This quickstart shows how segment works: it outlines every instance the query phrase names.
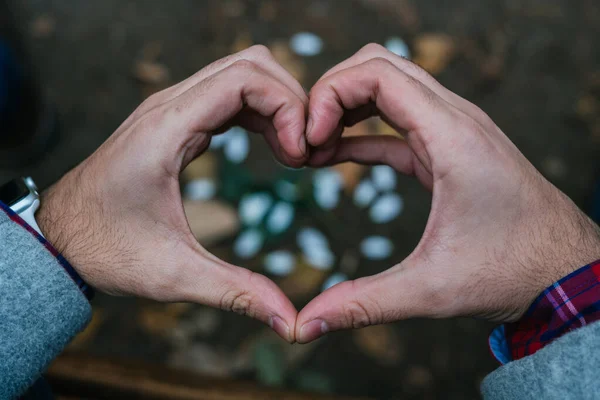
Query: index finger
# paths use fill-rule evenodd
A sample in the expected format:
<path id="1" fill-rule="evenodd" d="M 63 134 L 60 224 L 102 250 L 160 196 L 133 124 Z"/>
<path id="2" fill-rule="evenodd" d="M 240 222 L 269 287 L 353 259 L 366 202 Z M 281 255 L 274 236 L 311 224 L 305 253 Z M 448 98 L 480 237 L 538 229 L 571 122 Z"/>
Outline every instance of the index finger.
<path id="1" fill-rule="evenodd" d="M 429 160 L 423 160 L 428 146 L 432 143 L 432 132 L 445 132 L 451 124 L 453 108 L 424 84 L 394 66 L 390 61 L 380 58 L 375 58 L 361 64 L 334 73 L 320 81 L 311 90 L 307 139 L 312 146 L 319 146 L 327 142 L 329 138 L 335 131 L 346 110 L 352 110 L 368 104 L 374 104 L 379 113 L 395 128 L 408 131 L 407 139 L 410 146 L 424 151 L 415 151 L 425 166 L 430 165 Z"/>

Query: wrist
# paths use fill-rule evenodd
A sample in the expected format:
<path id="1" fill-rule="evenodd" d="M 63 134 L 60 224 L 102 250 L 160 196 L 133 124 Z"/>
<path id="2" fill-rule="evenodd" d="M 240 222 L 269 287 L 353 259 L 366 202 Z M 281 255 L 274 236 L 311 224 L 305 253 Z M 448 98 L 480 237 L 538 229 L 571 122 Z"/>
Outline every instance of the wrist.
<path id="1" fill-rule="evenodd" d="M 515 286 L 526 290 L 528 294 L 518 312 L 505 321 L 510 322 L 519 319 L 526 311 L 537 297 L 547 288 L 583 266 L 600 259 L 600 228 L 588 217 L 563 193 L 553 187 L 555 196 L 548 195 L 547 198 L 552 200 L 548 202 L 546 207 L 539 207 L 536 220 L 525 224 L 529 226 L 529 237 L 535 240 L 522 241 L 520 246 L 526 246 L 530 249 L 515 252 L 527 255 L 516 260 L 521 270 L 516 276 L 520 281 Z"/>
<path id="2" fill-rule="evenodd" d="M 77 186 L 76 182 L 72 182 L 71 172 L 58 182 L 40 194 L 40 206 L 36 218 L 39 228 L 49 243 L 72 264 L 74 268 L 82 277 L 87 278 L 80 257 L 86 251 L 82 247 L 86 241 L 84 235 L 87 216 L 80 206 L 81 201 L 76 194 Z"/>

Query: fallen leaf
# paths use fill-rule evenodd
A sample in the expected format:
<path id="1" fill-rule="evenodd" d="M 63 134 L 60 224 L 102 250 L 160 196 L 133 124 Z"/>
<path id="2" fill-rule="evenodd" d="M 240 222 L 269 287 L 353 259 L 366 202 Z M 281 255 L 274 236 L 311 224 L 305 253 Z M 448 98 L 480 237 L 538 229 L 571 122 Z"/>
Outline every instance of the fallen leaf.
<path id="1" fill-rule="evenodd" d="M 182 179 L 187 182 L 199 179 L 215 179 L 217 171 L 217 157 L 214 153 L 206 152 L 188 164 L 181 174 Z"/>
<path id="2" fill-rule="evenodd" d="M 221 311 L 210 307 L 200 306 L 194 306 L 198 308 L 193 313 L 186 315 L 183 319 L 178 322 L 176 326 L 169 330 L 167 333 L 168 338 L 173 345 L 177 347 L 187 346 L 191 345 L 198 336 L 208 336 L 213 334 L 219 327 L 221 319 Z"/>
<path id="3" fill-rule="evenodd" d="M 292 274 L 281 280 L 279 285 L 282 291 L 292 300 L 299 300 L 314 296 L 315 294 L 319 292 L 321 286 L 327 276 L 327 271 L 316 269 L 310 266 L 304 261 L 304 257 L 298 257 L 298 262 L 296 270 Z"/>
<path id="4" fill-rule="evenodd" d="M 375 130 L 376 134 L 394 136 L 403 139 L 405 138 L 403 134 L 397 131 L 384 121 L 380 119 L 376 120 L 376 128 Z"/>
<path id="5" fill-rule="evenodd" d="M 274 387 L 278 387 L 284 385 L 286 374 L 286 366 L 282 343 L 281 340 L 259 340 L 254 349 L 254 362 L 256 369 L 258 382 L 264 385 Z"/>
<path id="6" fill-rule="evenodd" d="M 273 21 L 277 16 L 277 5 L 275 1 L 267 0 L 261 2 L 259 13 L 259 20 L 266 22 Z"/>
<path id="7" fill-rule="evenodd" d="M 232 356 L 229 352 L 215 349 L 205 343 L 195 343 L 190 346 L 181 347 L 172 352 L 167 362 L 171 366 L 177 368 L 184 369 L 216 377 L 230 377 L 233 369 Z"/>
<path id="8" fill-rule="evenodd" d="M 327 394 L 334 392 L 334 384 L 331 376 L 325 373 L 314 371 L 301 371 L 293 377 L 296 387 L 303 391 Z"/>
<path id="9" fill-rule="evenodd" d="M 219 326 L 221 321 L 221 313 L 222 311 L 209 307 L 202 306 L 196 310 L 192 313 L 189 320 L 195 327 L 196 333 L 207 336 L 215 332 Z"/>
<path id="10" fill-rule="evenodd" d="M 191 306 L 189 303 L 172 303 L 166 305 L 143 307 L 138 316 L 138 322 L 145 331 L 153 335 L 164 336 L 179 324 L 182 314 L 188 310 Z"/>
<path id="11" fill-rule="evenodd" d="M 420 17 L 417 9 L 412 1 L 408 0 L 362 0 L 362 1 L 366 7 L 375 7 L 381 16 L 398 20 L 402 27 L 410 32 L 414 32 L 418 31 L 421 25 Z"/>
<path id="12" fill-rule="evenodd" d="M 145 44 L 144 45 L 141 52 L 141 59 L 143 60 L 152 62 L 157 60 L 161 56 L 163 49 L 163 43 L 160 41 L 152 41 Z"/>
<path id="13" fill-rule="evenodd" d="M 376 325 L 353 331 L 353 338 L 356 345 L 361 351 L 375 360 L 385 365 L 396 364 L 401 358 L 403 354 L 399 339 L 393 329 L 390 325 Z"/>
<path id="14" fill-rule="evenodd" d="M 250 47 L 254 44 L 254 42 L 250 33 L 248 32 L 241 32 L 236 38 L 233 43 L 231 47 L 231 51 L 232 53 L 236 53 L 246 49 Z"/>
<path id="15" fill-rule="evenodd" d="M 223 12 L 225 16 L 232 18 L 239 17 L 244 15 L 246 10 L 246 6 L 243 1 L 239 0 L 226 0 L 222 2 L 223 6 Z"/>
<path id="16" fill-rule="evenodd" d="M 239 222 L 237 213 L 235 209 L 228 205 L 219 201 L 196 201 L 184 200 L 183 205 L 192 232 L 196 238 L 203 246 L 207 246 L 234 234 L 239 230 Z"/>
<path id="17" fill-rule="evenodd" d="M 162 64 L 156 62 L 144 60 L 139 60 L 135 65 L 133 71 L 133 76 L 142 83 L 149 84 L 157 85 L 166 83 L 169 79 L 170 74 L 168 68 Z"/>
<path id="18" fill-rule="evenodd" d="M 591 133 L 591 138 L 593 142 L 600 143 L 600 117 L 598 120 L 593 123 L 592 124 L 590 129 Z"/>
<path id="19" fill-rule="evenodd" d="M 86 329 L 76 336 L 69 344 L 68 348 L 72 350 L 78 350 L 86 347 L 93 339 L 97 334 L 99 329 L 102 325 L 105 319 L 105 317 L 102 310 L 98 309 L 93 310 L 92 318 Z"/>
<path id="20" fill-rule="evenodd" d="M 600 109 L 600 102 L 593 95 L 587 94 L 578 99 L 576 106 L 576 112 L 583 120 L 587 120 L 596 116 Z"/>
<path id="21" fill-rule="evenodd" d="M 344 184 L 344 189 L 347 195 L 352 193 L 359 182 L 365 170 L 365 166 L 351 162 L 339 164 L 333 167 L 342 177 Z M 343 137 L 366 136 L 371 133 L 371 127 L 368 121 L 362 121 L 351 127 L 344 129 Z"/>
<path id="22" fill-rule="evenodd" d="M 276 41 L 268 46 L 277 62 L 281 64 L 297 80 L 303 84 L 306 73 L 306 67 L 301 58 L 292 53 L 286 41 Z"/>
<path id="23" fill-rule="evenodd" d="M 555 179 L 561 179 L 567 177 L 568 169 L 566 164 L 562 158 L 555 156 L 550 156 L 542 161 L 542 169 L 545 174 L 550 178 Z"/>
<path id="24" fill-rule="evenodd" d="M 35 38 L 44 38 L 49 36 L 53 34 L 55 30 L 56 25 L 56 21 L 54 17 L 47 14 L 42 15 L 38 16 L 32 21 L 30 29 L 31 35 Z"/>
<path id="25" fill-rule="evenodd" d="M 430 370 L 425 367 L 416 365 L 408 368 L 408 369 L 404 377 L 404 381 L 406 385 L 416 388 L 422 388 L 427 387 L 431 385 L 434 379 L 433 375 Z"/>
<path id="26" fill-rule="evenodd" d="M 454 39 L 447 34 L 437 33 L 427 33 L 417 37 L 414 44 L 415 54 L 413 61 L 435 76 L 442 72 L 453 58 L 456 52 L 456 45 Z"/>

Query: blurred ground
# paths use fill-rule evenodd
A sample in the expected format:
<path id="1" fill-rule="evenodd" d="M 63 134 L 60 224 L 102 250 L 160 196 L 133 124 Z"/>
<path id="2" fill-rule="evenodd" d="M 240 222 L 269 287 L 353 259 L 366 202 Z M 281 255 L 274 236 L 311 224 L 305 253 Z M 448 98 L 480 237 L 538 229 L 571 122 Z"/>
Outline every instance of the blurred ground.
<path id="1" fill-rule="evenodd" d="M 188 76 L 210 62 L 256 42 L 274 47 L 307 88 L 327 69 L 370 42 L 384 43 L 391 36 L 402 37 L 446 86 L 483 108 L 546 176 L 584 208 L 593 187 L 600 136 L 600 46 L 594 45 L 600 34 L 600 5 L 594 0 L 517 1 L 364 0 L 260 1 L 222 0 L 122 1 L 24 0 L 19 3 L 22 26 L 44 86 L 60 112 L 61 134 L 60 144 L 36 164 L 18 171 L 0 171 L 2 180 L 16 173 L 31 174 L 44 188 L 94 151 L 148 94 Z M 385 327 L 333 334 L 310 346 L 287 346 L 275 339 L 259 324 L 238 316 L 196 306 L 156 304 L 140 300 L 111 298 L 99 294 L 94 302 L 95 318 L 89 329 L 74 343 L 73 348 L 93 353 L 132 357 L 225 376 L 257 379 L 263 383 L 301 389 L 397 399 L 477 398 L 480 380 L 497 365 L 487 350 L 487 336 L 493 325 L 469 319 L 438 321 L 412 320 Z M 302 225 L 316 225 L 328 235 L 338 260 L 352 260 L 351 277 L 374 274 L 403 259 L 416 246 L 428 216 L 429 196 L 413 179 L 400 177 L 397 190 L 404 198 L 404 211 L 392 224 L 372 225 L 366 211 L 356 211 L 350 198 L 344 198 L 338 208 L 327 213 L 310 205 L 299 211 L 291 232 Z M 275 165 L 260 138 L 252 137 L 250 158 L 245 164 L 262 186 L 287 173 Z M 358 255 L 357 246 L 367 233 L 391 237 L 397 247 L 386 261 L 367 261 Z M 308 59 L 292 55 L 286 47 L 290 37 L 300 31 L 314 32 L 324 40 L 324 52 Z M 295 299 L 299 307 L 317 293 L 325 276 L 303 267 L 288 286 L 301 288 Z M 222 258 L 260 271 L 260 257 L 243 263 L 230 252 L 234 234 L 209 246 Z M 429 33 L 446 34 L 453 46 L 448 56 L 439 57 L 439 50 L 418 50 Z M 214 176 L 225 178 L 241 172 L 229 168 L 216 151 Z M 267 250 L 283 247 L 293 249 L 294 237 L 290 232 L 279 241 L 267 242 Z M 239 198 L 221 191 L 219 196 L 234 204 Z M 347 268 L 339 261 L 335 269 Z"/>

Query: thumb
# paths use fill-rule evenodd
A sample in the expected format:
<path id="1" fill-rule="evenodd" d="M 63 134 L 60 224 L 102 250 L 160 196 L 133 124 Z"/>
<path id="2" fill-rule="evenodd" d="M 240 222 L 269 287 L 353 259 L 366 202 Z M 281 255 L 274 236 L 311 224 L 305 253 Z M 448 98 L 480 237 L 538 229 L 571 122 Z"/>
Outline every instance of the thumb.
<path id="1" fill-rule="evenodd" d="M 428 285 L 416 268 L 407 268 L 401 264 L 377 275 L 341 283 L 332 287 L 315 298 L 299 313 L 296 325 L 296 340 L 300 343 L 308 343 L 318 338 L 327 332 L 345 329 L 360 328 L 367 326 L 392 322 L 411 317 L 425 316 L 430 313 L 433 299 L 427 289 Z"/>
<path id="2" fill-rule="evenodd" d="M 278 335 L 288 342 L 295 342 L 295 324 L 297 315 L 297 311 L 289 299 L 274 282 L 262 275 L 243 268 L 231 265 L 219 259 L 202 248 L 200 248 L 194 262 L 197 267 L 193 268 L 187 268 L 188 273 L 184 274 L 185 287 L 184 294 L 185 301 L 198 303 L 248 316 L 269 325 Z"/>

